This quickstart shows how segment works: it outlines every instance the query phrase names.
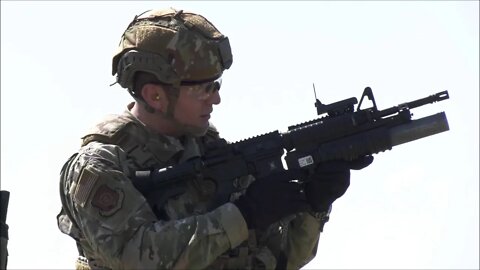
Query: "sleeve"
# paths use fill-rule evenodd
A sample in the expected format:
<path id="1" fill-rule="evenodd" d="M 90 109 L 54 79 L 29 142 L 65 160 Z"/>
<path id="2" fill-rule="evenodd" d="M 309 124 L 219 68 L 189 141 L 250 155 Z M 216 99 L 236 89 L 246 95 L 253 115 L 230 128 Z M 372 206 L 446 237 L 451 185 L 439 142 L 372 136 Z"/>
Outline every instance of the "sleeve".
<path id="1" fill-rule="evenodd" d="M 138 269 L 203 268 L 209 265 L 220 255 L 226 251 L 237 246 L 248 237 L 247 227 L 239 210 L 231 203 L 225 204 L 208 213 L 177 220 L 163 221 L 157 219 L 143 196 L 135 189 L 121 165 L 120 157 L 124 155 L 118 147 L 104 148 L 83 153 L 72 168 L 77 171 L 71 174 L 79 178 L 74 180 L 66 195 L 70 198 L 74 217 L 93 253 L 110 268 L 117 269 Z"/>
<path id="2" fill-rule="evenodd" d="M 264 242 L 272 252 L 276 260 L 276 269 L 299 269 L 308 263 L 315 257 L 321 232 L 325 221 L 306 212 L 302 212 L 292 216 L 287 217 L 276 223 L 271 225 L 266 233 L 262 238 L 265 238 Z"/>
<path id="3" fill-rule="evenodd" d="M 286 250 L 284 251 L 286 256 L 286 269 L 299 269 L 312 260 L 316 255 L 318 245 L 321 232 L 325 221 L 308 213 L 300 213 L 290 222 L 287 237 Z"/>

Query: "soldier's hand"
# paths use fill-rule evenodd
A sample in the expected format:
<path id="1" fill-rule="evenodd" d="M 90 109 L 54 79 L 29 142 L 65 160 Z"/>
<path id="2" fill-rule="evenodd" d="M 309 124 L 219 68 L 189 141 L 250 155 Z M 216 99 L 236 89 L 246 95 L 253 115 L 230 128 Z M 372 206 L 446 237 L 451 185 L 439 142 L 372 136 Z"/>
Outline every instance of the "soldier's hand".
<path id="1" fill-rule="evenodd" d="M 309 207 L 308 203 L 303 192 L 301 183 L 291 181 L 298 178 L 298 172 L 287 171 L 279 174 L 272 175 L 265 178 L 256 179 L 247 189 L 246 193 L 233 203 L 237 206 L 244 217 L 249 229 L 256 228 L 261 229 L 265 229 L 271 224 L 286 216 L 302 211 L 306 211 Z"/>
<path id="2" fill-rule="evenodd" d="M 350 184 L 350 170 L 360 170 L 370 165 L 373 161 L 373 156 L 365 156 L 352 161 L 331 161 L 320 164 L 315 170 L 314 174 L 310 176 L 305 186 L 305 191 L 306 197 L 313 210 L 317 212 L 322 212 L 327 211 L 332 203 L 346 192 Z"/>

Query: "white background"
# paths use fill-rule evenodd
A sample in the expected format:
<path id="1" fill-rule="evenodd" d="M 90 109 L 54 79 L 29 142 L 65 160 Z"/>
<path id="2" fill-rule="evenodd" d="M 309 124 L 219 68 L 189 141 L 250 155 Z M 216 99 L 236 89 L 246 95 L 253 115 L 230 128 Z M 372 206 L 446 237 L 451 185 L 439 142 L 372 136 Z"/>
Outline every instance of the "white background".
<path id="1" fill-rule="evenodd" d="M 366 85 L 372 87 L 378 107 L 382 109 L 445 90 L 449 90 L 450 100 L 413 110 L 414 119 L 445 110 L 450 124 L 450 131 L 400 146 L 376 156 L 374 163 L 366 169 L 352 174 L 351 186 L 345 195 L 335 203 L 331 219 L 321 237 L 317 257 L 304 268 L 371 269 L 479 269 L 479 1 L 336 2 L 123 2 L 9 2 L 1 1 L 1 188 L 12 192 L 7 220 L 10 226 L 9 269 L 73 268 L 76 251 L 74 241 L 58 231 L 55 218 L 60 208 L 58 176 L 61 166 L 78 147 L 82 133 L 107 113 L 122 113 L 131 97 L 117 85 L 108 87 L 115 79 L 111 74 L 111 58 L 122 33 L 134 16 L 148 9 L 171 6 L 203 14 L 230 38 L 235 62 L 223 77 L 222 104 L 216 107 L 212 120 L 227 140 L 234 141 L 275 130 L 286 131 L 287 126 L 316 118 L 312 82 L 322 103 L 329 103 L 354 96 L 359 98 Z"/>

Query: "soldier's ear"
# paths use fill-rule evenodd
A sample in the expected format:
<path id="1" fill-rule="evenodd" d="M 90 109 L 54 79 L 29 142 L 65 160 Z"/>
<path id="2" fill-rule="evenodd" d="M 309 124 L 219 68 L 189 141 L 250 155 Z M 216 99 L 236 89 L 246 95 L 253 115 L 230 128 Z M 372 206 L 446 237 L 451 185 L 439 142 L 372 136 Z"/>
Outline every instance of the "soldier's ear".
<path id="1" fill-rule="evenodd" d="M 161 85 L 148 83 L 142 87 L 142 89 L 141 93 L 144 100 L 149 106 L 158 111 L 164 112 L 165 113 L 168 106 L 168 99 L 165 90 Z"/>

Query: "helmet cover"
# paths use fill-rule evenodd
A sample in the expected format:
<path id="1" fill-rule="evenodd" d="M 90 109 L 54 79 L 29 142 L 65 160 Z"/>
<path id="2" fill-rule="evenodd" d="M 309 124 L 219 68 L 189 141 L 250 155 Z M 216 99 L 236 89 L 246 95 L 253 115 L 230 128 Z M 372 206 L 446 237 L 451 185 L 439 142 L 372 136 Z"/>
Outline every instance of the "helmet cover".
<path id="1" fill-rule="evenodd" d="M 194 13 L 179 11 L 169 9 L 152 10 L 135 17 L 121 37 L 118 50 L 112 60 L 112 75 L 117 74 L 117 81 L 122 87 L 131 89 L 133 85 L 133 79 L 136 72 L 141 71 L 152 73 L 160 82 L 177 86 L 184 82 L 202 82 L 215 80 L 221 76 L 224 70 L 229 68 L 232 63 L 232 55 L 228 38 L 219 32 L 215 26 L 202 16 Z"/>

